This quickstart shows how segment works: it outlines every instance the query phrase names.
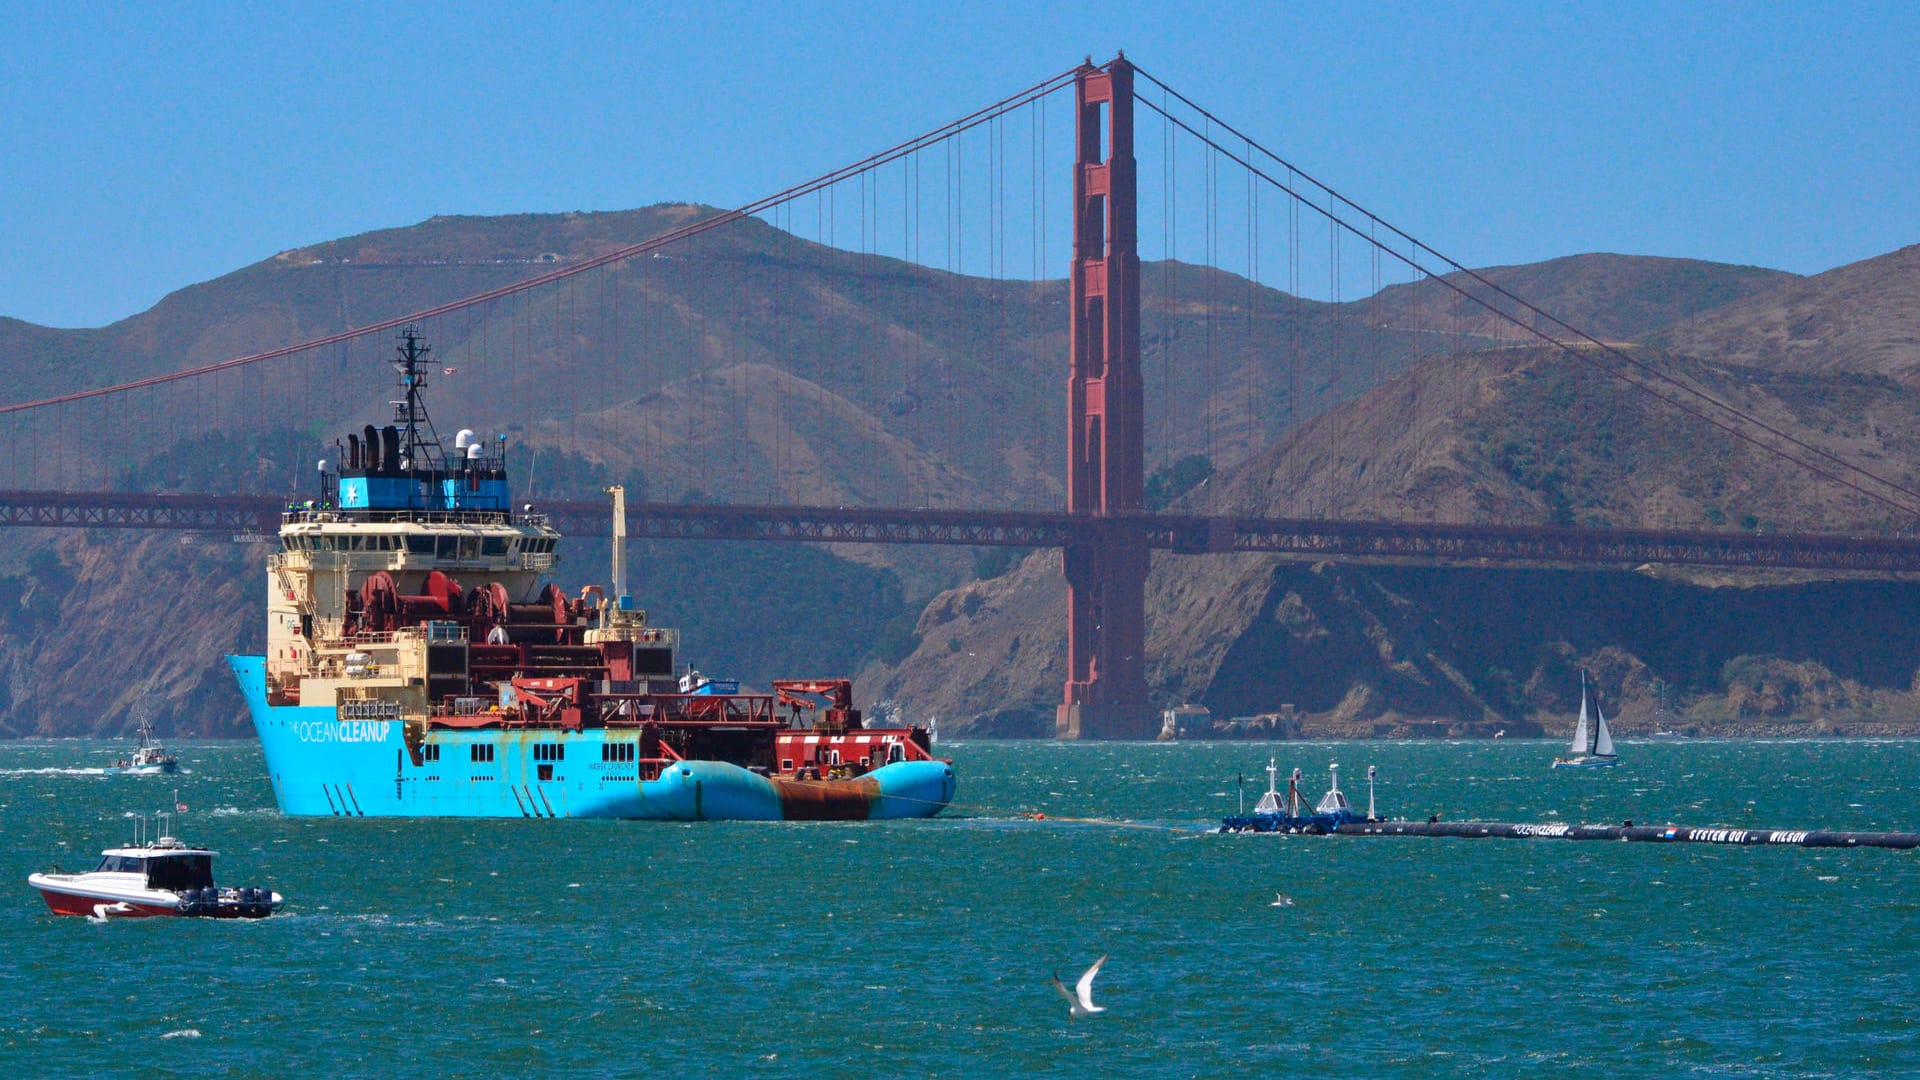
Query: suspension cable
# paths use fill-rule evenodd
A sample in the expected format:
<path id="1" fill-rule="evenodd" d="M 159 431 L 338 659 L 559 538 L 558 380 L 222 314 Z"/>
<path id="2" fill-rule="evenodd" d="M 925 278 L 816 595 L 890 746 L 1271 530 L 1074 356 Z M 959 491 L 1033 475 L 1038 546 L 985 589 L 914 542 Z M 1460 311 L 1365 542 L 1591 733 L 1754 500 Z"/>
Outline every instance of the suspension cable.
<path id="1" fill-rule="evenodd" d="M 1135 72 L 1216 125 L 1327 194 L 1330 202 L 1324 210 L 1288 185 L 1143 96 L 1136 100 L 1323 216 L 1333 225 L 1368 240 L 1368 234 L 1335 211 L 1335 200 L 1407 242 L 1412 255 L 1382 245 L 1381 250 L 1524 332 L 1728 434 L 1901 513 L 1920 515 L 1920 493 L 1798 438 L 1565 322 L 1435 249 L 1355 203 L 1223 121 L 1137 66 Z M 1517 318 L 1441 274 L 1434 274 L 1418 261 L 1422 251 L 1467 278 L 1601 352 L 1744 423 L 1756 427 L 1847 472 L 1915 500 L 1913 505 L 1877 492 L 1713 416 L 1597 360 L 1574 345 Z"/>
<path id="2" fill-rule="evenodd" d="M 765 211 L 892 162 L 919 149 L 949 139 L 1073 83 L 1080 69 L 1076 67 L 1048 78 L 1010 96 L 925 133 L 801 183 L 727 211 L 722 211 L 638 243 L 615 249 L 575 264 L 456 300 L 295 344 L 163 375 L 26 402 L 0 405 L 0 415 L 109 395 L 238 368 L 399 327 L 498 298 L 519 294 L 579 273 L 644 254 Z"/>

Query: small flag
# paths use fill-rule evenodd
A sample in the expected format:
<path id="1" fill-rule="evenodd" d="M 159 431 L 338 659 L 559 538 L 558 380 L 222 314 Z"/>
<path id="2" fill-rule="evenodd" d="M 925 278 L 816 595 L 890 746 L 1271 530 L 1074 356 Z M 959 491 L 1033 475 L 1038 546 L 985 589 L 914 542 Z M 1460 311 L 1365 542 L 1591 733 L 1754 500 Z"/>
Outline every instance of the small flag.
<path id="1" fill-rule="evenodd" d="M 184 802 L 176 802 L 174 810 L 179 813 L 184 813 L 188 811 L 188 805 Z"/>

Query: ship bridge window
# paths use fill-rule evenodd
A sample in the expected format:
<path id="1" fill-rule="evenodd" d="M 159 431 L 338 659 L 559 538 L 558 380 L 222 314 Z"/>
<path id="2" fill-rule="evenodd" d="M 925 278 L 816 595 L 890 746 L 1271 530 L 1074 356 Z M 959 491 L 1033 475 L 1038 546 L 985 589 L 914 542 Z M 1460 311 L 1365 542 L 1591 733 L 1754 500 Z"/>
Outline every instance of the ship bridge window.
<path id="1" fill-rule="evenodd" d="M 483 539 L 482 554 L 486 556 L 499 556 L 507 554 L 508 541 L 505 537 L 487 537 Z"/>
<path id="2" fill-rule="evenodd" d="M 457 557 L 458 545 L 458 538 L 453 536 L 442 536 L 438 538 L 436 554 L 438 558 L 451 559 Z"/>
<path id="3" fill-rule="evenodd" d="M 490 762 L 494 760 L 494 745 L 490 743 L 476 743 L 470 745 L 470 759 L 474 762 Z"/>
<path id="4" fill-rule="evenodd" d="M 97 872 L 116 872 L 139 873 L 144 871 L 144 863 L 141 858 L 129 856 L 105 855 L 97 868 Z"/>
<path id="5" fill-rule="evenodd" d="M 203 854 L 184 854 L 151 859 L 148 864 L 148 886 L 152 888 L 174 890 L 189 888 L 203 888 L 213 884 L 211 869 L 211 856 Z"/>
<path id="6" fill-rule="evenodd" d="M 472 559 L 477 557 L 479 553 L 479 537 L 460 537 L 458 546 L 459 558 L 464 559 Z"/>
<path id="7" fill-rule="evenodd" d="M 534 760 L 552 762 L 564 760 L 564 744 L 535 743 L 534 748 Z"/>
<path id="8" fill-rule="evenodd" d="M 636 744 L 629 742 L 614 742 L 601 744 L 602 761 L 623 762 L 630 762 L 636 760 Z"/>
<path id="9" fill-rule="evenodd" d="M 433 536 L 409 535 L 406 539 L 407 549 L 411 554 L 428 555 L 433 555 L 435 551 L 435 540 Z"/>

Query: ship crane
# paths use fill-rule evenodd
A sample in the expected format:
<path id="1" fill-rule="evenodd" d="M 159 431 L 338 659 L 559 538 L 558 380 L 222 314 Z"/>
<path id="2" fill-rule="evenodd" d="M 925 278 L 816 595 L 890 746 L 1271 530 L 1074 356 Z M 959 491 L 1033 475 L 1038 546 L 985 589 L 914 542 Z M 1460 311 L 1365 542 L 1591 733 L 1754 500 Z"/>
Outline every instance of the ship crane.
<path id="1" fill-rule="evenodd" d="M 774 680 L 773 684 L 779 703 L 800 711 L 811 712 L 820 708 L 820 703 L 805 695 L 817 695 L 825 699 L 827 706 L 815 727 L 823 733 L 834 734 L 864 727 L 860 711 L 852 708 L 852 684 L 849 678 L 813 680 Z"/>

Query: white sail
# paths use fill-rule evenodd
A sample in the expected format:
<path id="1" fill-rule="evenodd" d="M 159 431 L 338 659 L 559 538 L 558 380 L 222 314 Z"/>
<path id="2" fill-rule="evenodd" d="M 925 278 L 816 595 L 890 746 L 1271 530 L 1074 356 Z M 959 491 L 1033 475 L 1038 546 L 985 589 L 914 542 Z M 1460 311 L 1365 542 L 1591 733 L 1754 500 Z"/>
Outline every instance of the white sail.
<path id="1" fill-rule="evenodd" d="M 1596 756 L 1607 757 L 1615 757 L 1615 751 L 1604 716 L 1596 699 L 1595 706 L 1597 721 L 1595 744 L 1593 752 Z"/>
<path id="2" fill-rule="evenodd" d="M 1582 699 L 1577 727 L 1570 745 L 1571 752 L 1575 755 L 1584 755 L 1590 752 L 1588 744 L 1589 734 L 1588 705 L 1583 671 L 1582 678 Z"/>

